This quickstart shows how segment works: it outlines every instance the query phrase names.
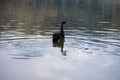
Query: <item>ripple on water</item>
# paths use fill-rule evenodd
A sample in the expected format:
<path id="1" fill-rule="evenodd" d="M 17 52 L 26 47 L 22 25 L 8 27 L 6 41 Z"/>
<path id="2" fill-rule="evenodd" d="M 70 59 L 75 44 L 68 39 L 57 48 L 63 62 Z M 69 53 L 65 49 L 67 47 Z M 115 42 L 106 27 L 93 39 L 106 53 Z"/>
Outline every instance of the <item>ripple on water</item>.
<path id="1" fill-rule="evenodd" d="M 113 52 L 118 53 L 119 53 L 119 47 L 120 47 L 119 43 L 120 43 L 118 38 L 116 37 L 119 35 L 113 36 L 109 36 L 105 35 L 104 37 L 91 34 L 94 33 L 103 34 L 107 34 L 109 35 L 113 33 L 114 35 L 115 33 L 116 32 L 112 32 L 98 31 L 89 31 L 88 29 L 86 33 L 86 31 L 72 30 L 66 30 L 65 33 L 67 33 L 66 36 L 66 40 L 64 44 L 64 47 L 68 54 L 69 50 L 71 52 L 69 53 L 73 53 L 77 50 L 76 54 L 77 53 L 79 53 L 78 51 L 82 52 L 80 53 L 98 54 L 112 54 Z M 21 56 L 34 57 L 39 57 L 48 54 L 48 53 L 56 55 L 55 53 L 60 53 L 60 49 L 58 48 L 53 47 L 52 40 L 52 36 L 53 32 L 49 31 L 44 32 L 45 35 L 26 35 L 25 33 L 14 31 L 4 31 L 6 32 L 2 32 L 1 41 L 0 43 L 3 44 L 10 45 L 10 47 L 1 46 L 4 47 L 2 48 L 8 49 L 12 51 L 12 50 L 16 52 L 17 50 L 17 53 L 23 55 Z M 52 30 L 55 31 L 57 30 Z"/>

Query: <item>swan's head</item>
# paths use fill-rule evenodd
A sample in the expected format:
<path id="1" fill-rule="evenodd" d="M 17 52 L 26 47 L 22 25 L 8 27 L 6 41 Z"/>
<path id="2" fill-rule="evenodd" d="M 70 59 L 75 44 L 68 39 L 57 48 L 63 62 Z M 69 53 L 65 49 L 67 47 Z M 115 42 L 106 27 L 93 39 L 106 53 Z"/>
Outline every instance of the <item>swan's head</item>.
<path id="1" fill-rule="evenodd" d="M 62 21 L 61 24 L 66 24 L 67 22 L 66 21 Z"/>

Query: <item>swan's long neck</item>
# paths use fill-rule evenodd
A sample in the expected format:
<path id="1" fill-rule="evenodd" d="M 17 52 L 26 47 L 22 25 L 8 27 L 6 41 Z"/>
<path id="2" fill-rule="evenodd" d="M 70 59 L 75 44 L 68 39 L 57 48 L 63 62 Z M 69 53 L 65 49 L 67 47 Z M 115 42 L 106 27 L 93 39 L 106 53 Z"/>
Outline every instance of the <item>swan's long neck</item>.
<path id="1" fill-rule="evenodd" d="M 64 38 L 64 35 L 63 24 L 61 24 L 61 33 Z"/>

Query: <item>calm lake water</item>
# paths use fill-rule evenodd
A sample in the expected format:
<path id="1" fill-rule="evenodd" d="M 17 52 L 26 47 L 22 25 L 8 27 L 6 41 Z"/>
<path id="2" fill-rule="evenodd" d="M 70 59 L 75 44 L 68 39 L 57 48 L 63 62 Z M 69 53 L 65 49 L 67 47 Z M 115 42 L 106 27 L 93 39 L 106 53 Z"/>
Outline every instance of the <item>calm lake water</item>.
<path id="1" fill-rule="evenodd" d="M 120 80 L 120 1 L 118 0 L 60 0 L 0 0 L 0 80 Z M 60 31 L 60 23 L 64 20 L 68 21 L 64 28 L 65 34 L 65 42 L 61 45 L 57 44 L 56 47 L 52 42 L 52 35 L 56 32 Z"/>

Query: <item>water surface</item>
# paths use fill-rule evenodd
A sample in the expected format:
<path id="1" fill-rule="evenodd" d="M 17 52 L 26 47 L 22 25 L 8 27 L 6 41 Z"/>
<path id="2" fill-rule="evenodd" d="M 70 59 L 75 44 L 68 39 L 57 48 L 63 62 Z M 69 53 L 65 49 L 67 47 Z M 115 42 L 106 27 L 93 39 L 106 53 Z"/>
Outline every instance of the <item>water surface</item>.
<path id="1" fill-rule="evenodd" d="M 1 0 L 0 3 L 0 79 L 3 80 L 119 80 L 120 70 L 120 26 L 120 15 L 119 17 L 120 9 L 120 2 L 116 0 L 97 0 L 99 1 L 91 0 L 34 0 L 11 0 L 13 1 L 5 0 Z M 64 20 L 68 21 L 67 22 L 67 26 L 66 24 L 64 28 L 65 34 L 65 42 L 60 44 L 56 44 L 56 45 L 52 43 L 52 36 L 55 32 L 59 32 L 60 28 L 60 22 Z"/>

